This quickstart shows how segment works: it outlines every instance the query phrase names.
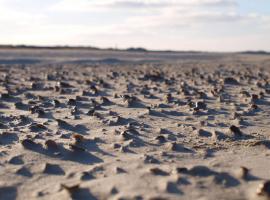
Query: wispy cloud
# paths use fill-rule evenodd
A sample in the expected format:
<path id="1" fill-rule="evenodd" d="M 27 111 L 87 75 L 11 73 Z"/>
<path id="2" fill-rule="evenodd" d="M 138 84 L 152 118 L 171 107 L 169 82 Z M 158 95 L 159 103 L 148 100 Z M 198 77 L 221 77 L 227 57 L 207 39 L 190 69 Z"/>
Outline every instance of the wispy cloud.
<path id="1" fill-rule="evenodd" d="M 79 12 L 95 10 L 121 9 L 125 8 L 126 9 L 154 9 L 170 7 L 180 7 L 201 6 L 237 6 L 237 2 L 234 0 L 101 0 L 103 1 L 97 0 L 91 0 L 93 1 L 85 0 L 78 0 L 75 5 L 73 0 L 61 0 L 52 6 L 52 10 L 65 11 L 76 12 L 81 11 Z"/>

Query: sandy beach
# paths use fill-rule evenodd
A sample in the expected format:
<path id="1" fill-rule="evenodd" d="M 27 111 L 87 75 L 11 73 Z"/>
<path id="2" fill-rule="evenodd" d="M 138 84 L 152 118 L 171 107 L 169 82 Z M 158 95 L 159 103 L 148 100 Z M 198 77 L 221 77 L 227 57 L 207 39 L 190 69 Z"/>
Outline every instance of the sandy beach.
<path id="1" fill-rule="evenodd" d="M 72 49 L 0 49 L 0 56 L 0 177 L 0 200 L 13 200 L 36 199 L 45 200 L 54 199 L 149 200 L 176 199 L 217 200 L 228 199 L 232 200 L 270 199 L 270 106 L 270 54 L 171 52 L 141 52 L 86 50 Z"/>

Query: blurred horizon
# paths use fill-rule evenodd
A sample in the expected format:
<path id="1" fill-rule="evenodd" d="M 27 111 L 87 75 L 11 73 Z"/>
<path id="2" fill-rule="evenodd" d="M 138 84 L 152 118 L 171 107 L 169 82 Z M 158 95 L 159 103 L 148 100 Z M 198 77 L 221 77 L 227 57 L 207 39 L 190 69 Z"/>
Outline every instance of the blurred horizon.
<path id="1" fill-rule="evenodd" d="M 106 47 L 102 47 L 87 45 L 89 46 L 77 45 L 71 45 L 73 46 L 67 45 L 37 45 L 33 45 L 17 44 L 13 45 L 5 44 L 0 44 L 0 50 L 3 49 L 38 49 L 43 50 L 41 49 L 48 50 L 74 50 L 79 49 L 77 50 L 82 50 L 113 51 L 118 51 L 139 52 L 162 52 L 167 53 L 165 52 L 186 53 L 237 53 L 258 54 L 270 54 L 270 51 L 266 50 L 252 50 L 246 49 L 248 50 L 232 51 L 223 51 L 219 50 L 215 51 L 201 50 L 183 50 L 173 49 L 175 50 L 167 49 L 149 49 L 142 47 L 137 46 L 135 47 L 131 46 L 126 48 Z"/>
<path id="2" fill-rule="evenodd" d="M 119 49 L 136 48 L 144 48 L 148 50 L 196 51 L 225 52 L 254 51 L 270 51 L 270 44 L 269 40 L 270 30 L 270 0 L 264 0 L 249 1 L 243 0 L 75 0 L 48 0 L 44 1 L 38 0 L 0 0 L 0 24 L 2 28 L 0 34 L 0 44 L 5 45 L 48 46 L 90 47 Z"/>

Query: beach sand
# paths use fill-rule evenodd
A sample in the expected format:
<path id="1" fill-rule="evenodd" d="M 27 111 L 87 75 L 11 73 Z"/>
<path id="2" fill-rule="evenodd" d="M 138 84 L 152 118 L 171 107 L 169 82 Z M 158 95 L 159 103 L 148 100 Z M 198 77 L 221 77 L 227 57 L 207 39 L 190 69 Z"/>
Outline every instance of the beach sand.
<path id="1" fill-rule="evenodd" d="M 47 199 L 132 199 L 136 200 L 187 199 L 207 200 L 226 199 L 270 199 L 270 151 L 270 83 L 270 55 L 262 55 L 214 53 L 132 52 L 72 50 L 0 49 L 0 89 L 1 93 L 0 106 L 0 200 Z"/>

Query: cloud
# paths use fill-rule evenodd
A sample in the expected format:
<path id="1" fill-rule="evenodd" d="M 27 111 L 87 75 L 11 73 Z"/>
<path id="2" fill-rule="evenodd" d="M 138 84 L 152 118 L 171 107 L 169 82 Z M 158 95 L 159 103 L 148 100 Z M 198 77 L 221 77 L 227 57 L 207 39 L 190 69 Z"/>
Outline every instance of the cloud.
<path id="1" fill-rule="evenodd" d="M 146 9 L 153 8 L 171 7 L 196 6 L 236 6 L 237 4 L 235 1 L 231 0 L 122 0 L 116 1 L 116 0 L 104 5 L 113 8 L 132 8 L 130 9 L 137 8 L 148 8 Z"/>
<path id="2" fill-rule="evenodd" d="M 233 12 L 230 12 L 230 9 L 236 8 L 238 4 L 236 0 L 102 0 L 104 1 L 96 0 L 78 0 L 75 4 L 73 0 L 61 0 L 52 6 L 51 9 L 55 12 L 83 13 L 83 12 L 90 13 L 94 11 L 103 11 L 112 15 L 111 18 L 114 18 L 114 10 L 117 9 L 117 14 L 121 13 L 125 13 L 125 17 L 120 21 L 115 20 L 110 28 L 114 28 L 116 32 L 126 33 L 139 32 L 149 33 L 156 28 L 170 28 L 174 29 L 178 27 L 186 27 L 193 26 L 197 23 L 220 21 L 228 21 L 237 20 L 242 17 Z"/>
<path id="3" fill-rule="evenodd" d="M 4 0 L 0 0 L 0 25 L 1 23 L 2 27 L 7 26 L 20 26 L 31 25 L 41 23 L 48 18 L 47 17 L 47 16 L 41 13 L 34 13 L 36 14 L 25 12 L 20 10 L 16 10 L 11 8 L 6 4 L 8 2 Z"/>
<path id="4" fill-rule="evenodd" d="M 78 0 L 75 4 L 73 0 L 61 0 L 54 4 L 51 8 L 52 11 L 57 12 L 66 12 L 76 14 L 96 12 L 101 13 L 105 12 L 112 15 L 111 18 L 113 18 L 115 14 L 123 13 L 123 19 L 114 21 L 112 26 L 118 34 L 137 32 L 150 33 L 154 29 L 165 28 L 163 29 L 171 28 L 173 29 L 181 27 L 189 27 L 190 25 L 194 26 L 196 23 L 226 21 L 238 20 L 242 17 L 236 13 L 230 11 L 238 6 L 237 0 L 101 0 Z M 117 13 L 113 12 L 117 9 Z"/>
<path id="5" fill-rule="evenodd" d="M 85 12 L 95 10 L 121 9 L 156 9 L 170 7 L 179 7 L 202 6 L 226 6 L 233 7 L 237 6 L 236 0 L 101 0 L 103 1 L 97 0 L 91 0 L 93 1 L 85 0 L 77 0 L 75 4 L 73 0 L 62 0 L 58 2 L 51 7 L 52 10 L 58 11 L 81 12 Z"/>

